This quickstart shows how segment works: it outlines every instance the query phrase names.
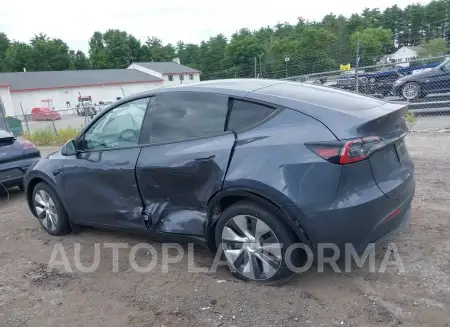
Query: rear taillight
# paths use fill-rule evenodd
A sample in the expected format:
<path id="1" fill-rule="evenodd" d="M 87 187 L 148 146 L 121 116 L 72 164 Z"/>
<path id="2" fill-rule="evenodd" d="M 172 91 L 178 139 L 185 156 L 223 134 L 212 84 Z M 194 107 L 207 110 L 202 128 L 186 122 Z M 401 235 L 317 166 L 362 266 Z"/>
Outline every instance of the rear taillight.
<path id="1" fill-rule="evenodd" d="M 385 146 L 383 140 L 379 137 L 373 136 L 371 137 L 359 138 L 351 140 L 314 143 L 309 143 L 305 144 L 307 147 L 319 156 L 332 163 L 344 165 L 361 161 L 366 159 L 374 152 Z"/>
<path id="2" fill-rule="evenodd" d="M 36 146 L 31 142 L 27 140 L 23 139 L 21 139 L 20 142 L 25 150 L 26 149 L 36 148 Z"/>

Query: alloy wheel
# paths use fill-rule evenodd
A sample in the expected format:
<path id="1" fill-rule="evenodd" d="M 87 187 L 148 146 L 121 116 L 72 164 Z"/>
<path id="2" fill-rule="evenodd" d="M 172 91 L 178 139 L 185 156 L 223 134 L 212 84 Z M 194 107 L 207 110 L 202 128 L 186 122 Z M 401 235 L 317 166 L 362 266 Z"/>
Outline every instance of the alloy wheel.
<path id="1" fill-rule="evenodd" d="M 404 97 L 409 100 L 417 98 L 419 95 L 420 89 L 418 85 L 413 83 L 409 84 L 406 84 L 403 88 L 402 92 Z"/>
<path id="2" fill-rule="evenodd" d="M 281 244 L 274 232 L 265 222 L 255 217 L 247 215 L 239 215 L 230 219 L 225 226 L 222 232 L 222 245 L 226 258 L 235 270 L 247 278 L 253 280 L 264 280 L 269 279 L 277 273 L 282 263 L 282 257 Z"/>
<path id="3" fill-rule="evenodd" d="M 42 224 L 47 230 L 51 231 L 55 231 L 58 221 L 58 214 L 54 202 L 49 194 L 41 189 L 36 192 L 34 197 L 35 207 L 35 211 L 38 217 Z"/>

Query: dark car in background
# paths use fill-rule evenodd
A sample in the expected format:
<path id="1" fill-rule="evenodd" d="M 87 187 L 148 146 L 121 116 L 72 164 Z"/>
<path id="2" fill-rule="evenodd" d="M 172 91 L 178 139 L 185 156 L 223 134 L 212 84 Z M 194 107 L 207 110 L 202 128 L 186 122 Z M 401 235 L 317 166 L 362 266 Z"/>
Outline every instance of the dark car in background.
<path id="1" fill-rule="evenodd" d="M 232 79 L 188 84 L 154 90 L 122 99 L 95 117 L 74 140 L 68 142 L 61 149 L 33 165 L 24 177 L 28 206 L 46 231 L 54 236 L 70 232 L 72 226 L 82 225 L 133 230 L 166 240 L 179 240 L 187 239 L 207 245 L 213 251 L 222 250 L 233 273 L 241 279 L 275 283 L 286 280 L 294 274 L 287 260 L 297 263 L 298 256 L 288 256 L 292 245 L 302 243 L 316 253 L 322 243 L 334 243 L 340 250 L 348 243 L 353 244 L 359 253 L 369 244 L 385 238 L 406 225 L 411 215 L 410 208 L 415 189 L 414 167 L 403 140 L 408 130 L 404 119 L 407 107 L 327 87 L 275 80 L 251 79 Z"/>
<path id="2" fill-rule="evenodd" d="M 394 95 L 402 96 L 404 98 L 408 100 L 414 100 L 420 98 L 422 98 L 431 93 L 443 93 L 450 92 L 450 60 L 448 57 L 446 60 L 436 67 L 428 68 L 416 73 L 402 77 L 395 81 L 393 87 L 393 91 Z"/>
<path id="3" fill-rule="evenodd" d="M 371 95 L 380 95 L 384 97 L 390 95 L 394 95 L 393 85 L 398 79 L 420 71 L 428 70 L 437 67 L 440 63 L 433 63 L 429 64 L 425 64 L 420 66 L 412 66 L 404 67 L 397 65 L 386 66 L 375 72 L 360 72 L 358 75 L 359 86 L 358 87 L 360 93 Z M 336 80 L 336 87 L 347 90 L 355 91 L 356 87 L 356 79 L 354 74 L 343 76 Z"/>
<path id="4" fill-rule="evenodd" d="M 7 188 L 17 186 L 23 189 L 23 177 L 29 166 L 33 164 L 40 159 L 40 153 L 34 144 L 27 140 L 17 138 L 5 130 L 0 129 L 0 193 L 3 193 Z"/>

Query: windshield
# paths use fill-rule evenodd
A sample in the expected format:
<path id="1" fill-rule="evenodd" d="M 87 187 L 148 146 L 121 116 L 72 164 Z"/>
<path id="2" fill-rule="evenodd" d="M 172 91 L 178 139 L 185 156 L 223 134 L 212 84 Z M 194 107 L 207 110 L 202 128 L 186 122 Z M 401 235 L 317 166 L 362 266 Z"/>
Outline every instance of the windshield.
<path id="1" fill-rule="evenodd" d="M 449 57 L 445 59 L 441 64 L 436 67 L 436 69 L 440 69 L 444 68 L 446 69 L 450 69 L 450 59 Z"/>

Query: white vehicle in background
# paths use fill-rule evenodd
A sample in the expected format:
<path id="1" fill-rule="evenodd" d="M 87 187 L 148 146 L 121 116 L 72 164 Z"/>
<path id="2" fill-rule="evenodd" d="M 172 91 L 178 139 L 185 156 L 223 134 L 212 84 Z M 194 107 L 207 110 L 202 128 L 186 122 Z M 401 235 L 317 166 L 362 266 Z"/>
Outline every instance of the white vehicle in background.
<path id="1" fill-rule="evenodd" d="M 114 100 L 102 100 L 98 102 L 99 109 L 98 107 L 99 111 L 100 112 L 104 110 L 104 109 L 115 102 Z"/>

